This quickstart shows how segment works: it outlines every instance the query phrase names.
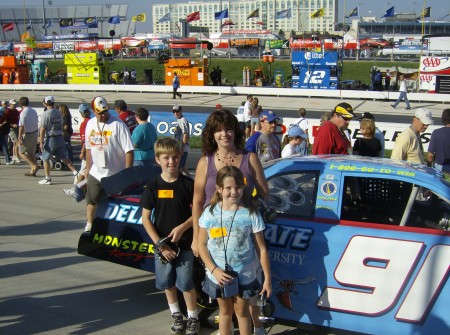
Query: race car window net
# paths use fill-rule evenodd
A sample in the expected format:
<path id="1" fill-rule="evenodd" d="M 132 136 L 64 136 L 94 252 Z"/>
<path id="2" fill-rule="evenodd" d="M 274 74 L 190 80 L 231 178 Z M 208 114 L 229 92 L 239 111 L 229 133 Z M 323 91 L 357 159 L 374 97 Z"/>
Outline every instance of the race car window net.
<path id="1" fill-rule="evenodd" d="M 315 214 L 316 197 L 319 172 L 317 171 L 303 171 L 300 173 L 291 173 L 278 175 L 273 177 L 268 180 L 269 190 L 269 201 L 266 203 L 278 213 L 296 217 L 309 218 L 313 218 Z"/>
<path id="2" fill-rule="evenodd" d="M 450 203 L 430 189 L 399 180 L 378 178 L 369 178 L 348 176 L 344 178 L 344 191 L 341 210 L 341 220 L 393 225 L 399 226 L 414 227 L 444 230 L 450 230 Z"/>

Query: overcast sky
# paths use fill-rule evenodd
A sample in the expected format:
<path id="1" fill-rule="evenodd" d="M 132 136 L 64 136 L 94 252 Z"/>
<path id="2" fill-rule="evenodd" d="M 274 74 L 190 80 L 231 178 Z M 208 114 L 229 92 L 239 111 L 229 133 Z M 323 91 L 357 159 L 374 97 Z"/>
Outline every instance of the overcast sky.
<path id="1" fill-rule="evenodd" d="M 338 0 L 339 14 L 338 22 L 342 22 L 344 15 L 349 13 L 358 5 L 360 9 L 360 16 L 372 16 L 381 17 L 388 8 L 395 6 L 395 13 L 413 13 L 420 14 L 423 7 L 431 7 L 431 19 L 436 20 L 445 20 L 450 21 L 450 0 L 431 0 L 425 1 L 395 0 L 383 1 L 365 0 L 361 1 L 355 0 Z M 137 33 L 152 32 L 151 19 L 151 5 L 155 3 L 176 3 L 182 1 L 170 0 L 157 0 L 153 1 L 143 0 L 95 0 L 90 2 L 86 0 L 76 0 L 77 6 L 95 3 L 95 5 L 108 4 L 128 4 L 128 17 L 144 12 L 147 14 L 147 23 L 137 23 Z M 20 0 L 15 3 L 23 4 L 14 7 L 40 7 L 44 6 L 49 7 L 49 0 Z M 74 0 L 52 0 L 52 6 L 65 6 L 74 4 Z M 0 0 L 0 7 L 11 7 L 11 2 L 4 0 Z M 224 3 L 228 1 L 224 0 Z"/>

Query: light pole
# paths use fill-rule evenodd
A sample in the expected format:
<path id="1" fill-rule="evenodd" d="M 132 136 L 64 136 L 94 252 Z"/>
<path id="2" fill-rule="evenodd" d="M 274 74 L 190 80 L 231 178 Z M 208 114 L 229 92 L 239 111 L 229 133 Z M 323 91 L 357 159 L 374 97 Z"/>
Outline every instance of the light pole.
<path id="1" fill-rule="evenodd" d="M 47 31 L 45 19 L 45 9 L 44 0 L 42 0 L 42 4 L 43 16 L 43 22 L 44 36 L 47 35 Z"/>
<path id="2" fill-rule="evenodd" d="M 52 18 L 53 20 L 52 15 L 52 5 L 53 1 L 52 0 L 48 0 L 48 4 L 50 7 L 51 12 L 51 16 L 50 20 L 51 24 L 50 26 L 52 26 Z"/>

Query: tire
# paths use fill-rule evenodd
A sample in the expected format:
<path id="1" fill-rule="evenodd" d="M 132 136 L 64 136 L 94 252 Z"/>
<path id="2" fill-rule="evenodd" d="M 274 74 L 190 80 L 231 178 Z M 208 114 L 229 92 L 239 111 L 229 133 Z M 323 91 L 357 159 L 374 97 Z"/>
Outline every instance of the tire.
<path id="1" fill-rule="evenodd" d="M 61 171 L 63 168 L 63 163 L 58 161 L 59 162 L 55 162 L 54 165 L 54 169 L 58 171 Z"/>

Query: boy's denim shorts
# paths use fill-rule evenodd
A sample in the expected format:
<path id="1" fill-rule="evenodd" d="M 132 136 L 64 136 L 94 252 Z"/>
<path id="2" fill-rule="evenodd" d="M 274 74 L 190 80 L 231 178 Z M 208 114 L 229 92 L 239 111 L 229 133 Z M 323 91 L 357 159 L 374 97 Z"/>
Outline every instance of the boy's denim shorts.
<path id="1" fill-rule="evenodd" d="M 193 264 L 194 256 L 192 250 L 180 250 L 179 256 L 171 263 L 163 264 L 159 258 L 155 257 L 155 265 L 156 287 L 157 289 L 162 290 L 173 288 L 174 286 L 182 292 L 187 292 L 195 288 L 193 277 Z"/>
<path id="2" fill-rule="evenodd" d="M 243 285 L 239 283 L 239 296 L 245 299 L 249 299 L 255 296 L 259 293 L 261 286 L 258 280 L 256 278 L 254 281 L 248 284 Z M 222 296 L 220 286 L 211 281 L 207 276 L 204 280 L 202 286 L 203 291 L 207 294 L 213 299 L 221 298 Z"/>

